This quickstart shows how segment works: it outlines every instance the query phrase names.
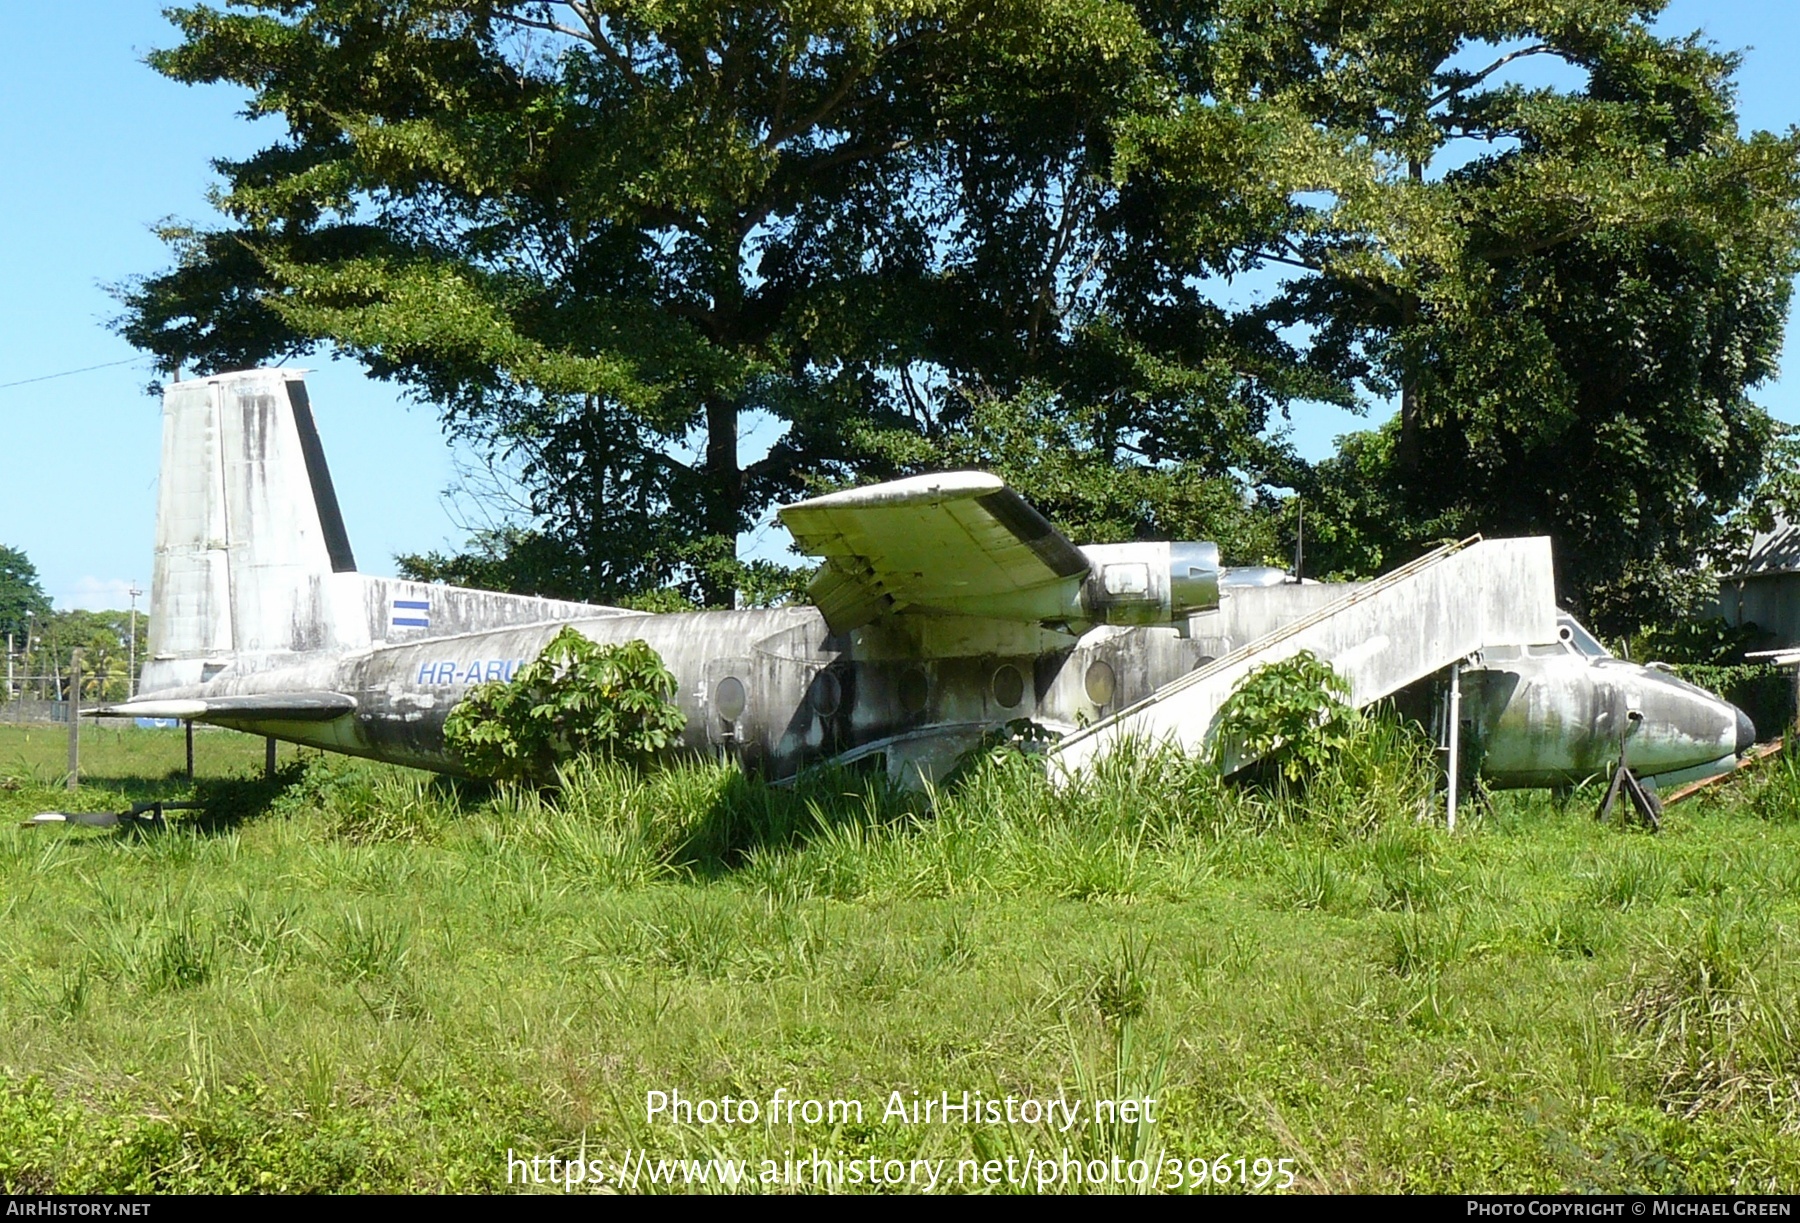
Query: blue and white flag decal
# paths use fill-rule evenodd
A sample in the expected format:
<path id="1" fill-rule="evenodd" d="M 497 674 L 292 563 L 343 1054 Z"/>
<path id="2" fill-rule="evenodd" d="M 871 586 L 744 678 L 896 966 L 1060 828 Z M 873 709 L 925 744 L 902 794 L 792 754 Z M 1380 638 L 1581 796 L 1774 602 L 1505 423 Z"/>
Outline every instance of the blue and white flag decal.
<path id="1" fill-rule="evenodd" d="M 392 625 L 398 627 L 430 627 L 429 610 L 430 605 L 428 600 L 393 600 L 393 608 Z"/>

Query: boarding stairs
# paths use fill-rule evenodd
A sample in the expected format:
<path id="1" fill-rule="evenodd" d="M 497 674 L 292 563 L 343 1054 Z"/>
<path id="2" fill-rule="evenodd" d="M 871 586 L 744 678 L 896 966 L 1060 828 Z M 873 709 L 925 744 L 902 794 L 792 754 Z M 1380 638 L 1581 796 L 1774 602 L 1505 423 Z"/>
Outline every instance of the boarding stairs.
<path id="1" fill-rule="evenodd" d="M 1167 744 L 1195 754 L 1207 749 L 1219 708 L 1253 670 L 1309 650 L 1349 682 L 1352 704 L 1362 708 L 1486 648 L 1557 642 L 1557 612 L 1550 540 L 1544 537 L 1484 540 L 1476 536 L 1439 548 L 1159 688 L 1148 697 L 1062 739 L 1051 752 L 1052 770 L 1074 775 L 1123 743 Z M 1228 772 L 1251 762 L 1245 759 L 1225 761 Z"/>

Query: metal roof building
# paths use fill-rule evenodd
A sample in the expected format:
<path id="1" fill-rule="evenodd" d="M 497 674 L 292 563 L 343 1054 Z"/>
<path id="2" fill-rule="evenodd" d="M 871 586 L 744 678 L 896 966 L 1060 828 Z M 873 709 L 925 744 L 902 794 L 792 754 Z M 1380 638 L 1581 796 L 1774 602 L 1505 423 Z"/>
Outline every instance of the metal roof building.
<path id="1" fill-rule="evenodd" d="M 1769 634 L 1768 648 L 1786 648 L 1800 645 L 1800 525 L 1777 519 L 1772 531 L 1757 534 L 1743 568 L 1720 581 L 1719 613 L 1734 626 L 1752 624 Z"/>

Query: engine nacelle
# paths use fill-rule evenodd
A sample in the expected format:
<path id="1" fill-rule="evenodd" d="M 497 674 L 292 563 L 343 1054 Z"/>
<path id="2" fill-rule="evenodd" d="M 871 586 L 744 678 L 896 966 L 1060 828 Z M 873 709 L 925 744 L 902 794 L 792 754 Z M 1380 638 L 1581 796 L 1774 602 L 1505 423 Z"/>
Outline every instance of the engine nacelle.
<path id="1" fill-rule="evenodd" d="M 1150 542 L 1085 546 L 1080 549 L 1092 566 L 1081 593 L 1082 609 L 1092 622 L 1122 625 L 1166 624 L 1194 612 L 1215 609 L 1219 603 L 1220 553 L 1217 545 L 1210 542 Z"/>

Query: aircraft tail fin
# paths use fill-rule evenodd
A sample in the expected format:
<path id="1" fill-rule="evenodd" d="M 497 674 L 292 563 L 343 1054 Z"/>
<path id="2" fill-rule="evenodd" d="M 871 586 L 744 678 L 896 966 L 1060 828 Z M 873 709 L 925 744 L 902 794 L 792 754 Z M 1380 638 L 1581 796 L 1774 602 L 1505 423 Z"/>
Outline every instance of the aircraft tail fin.
<path id="1" fill-rule="evenodd" d="M 301 371 L 261 368 L 174 383 L 166 387 L 148 655 L 138 689 L 146 693 L 205 682 L 227 670 L 258 670 L 315 651 L 360 649 L 384 643 L 511 625 L 607 614 L 613 608 L 359 575 Z"/>
<path id="2" fill-rule="evenodd" d="M 201 682 L 229 666 L 239 655 L 302 651 L 326 645 L 322 604 L 326 576 L 356 567 L 300 373 L 266 369 L 173 383 L 165 389 L 149 649 L 141 687 L 148 690 Z"/>

